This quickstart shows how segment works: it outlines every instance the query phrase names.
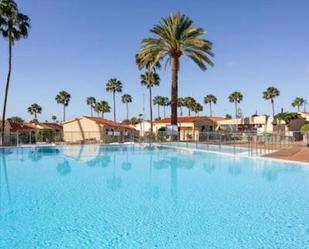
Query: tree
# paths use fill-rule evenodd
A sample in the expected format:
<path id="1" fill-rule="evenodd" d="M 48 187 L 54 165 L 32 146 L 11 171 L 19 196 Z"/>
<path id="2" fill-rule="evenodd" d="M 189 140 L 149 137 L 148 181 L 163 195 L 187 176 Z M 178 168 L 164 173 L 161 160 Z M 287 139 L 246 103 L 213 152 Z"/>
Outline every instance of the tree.
<path id="1" fill-rule="evenodd" d="M 128 104 L 131 103 L 132 103 L 132 96 L 128 94 L 124 94 L 121 99 L 122 100 L 122 104 L 123 102 L 126 106 L 126 118 L 128 121 L 129 117 L 129 113 Z"/>
<path id="2" fill-rule="evenodd" d="M 286 124 L 290 124 L 288 123 L 293 120 L 298 118 L 299 117 L 298 113 L 290 112 L 283 112 L 279 113 L 276 115 L 275 116 L 276 119 L 284 121 Z"/>
<path id="3" fill-rule="evenodd" d="M 148 71 L 146 72 L 140 76 L 140 78 L 141 84 L 147 87 L 149 91 L 149 99 L 150 117 L 150 131 L 152 135 L 153 129 L 153 123 L 152 104 L 152 87 L 157 86 L 158 86 L 160 82 L 160 78 L 158 74 L 154 72 L 150 71 Z"/>
<path id="4" fill-rule="evenodd" d="M 162 22 L 155 26 L 149 31 L 156 36 L 153 38 L 147 38 L 142 41 L 139 56 L 140 64 L 146 64 L 149 60 L 153 60 L 153 64 L 166 58 L 171 65 L 172 76 L 171 91 L 171 124 L 177 125 L 177 111 L 178 89 L 178 76 L 180 61 L 181 57 L 186 56 L 195 62 L 199 66 L 202 71 L 206 70 L 208 65 L 213 66 L 213 62 L 209 59 L 213 56 L 212 50 L 212 44 L 209 40 L 204 40 L 202 36 L 206 34 L 206 30 L 202 28 L 197 28 L 193 26 L 193 21 L 187 16 L 178 12 L 162 19 Z"/>
<path id="5" fill-rule="evenodd" d="M 53 122 L 56 122 L 57 121 L 57 117 L 54 115 L 53 114 L 51 118 Z"/>
<path id="6" fill-rule="evenodd" d="M 300 112 L 300 107 L 304 105 L 305 101 L 304 98 L 298 97 L 296 97 L 293 101 L 291 105 L 294 107 L 297 107 L 297 111 Z"/>
<path id="7" fill-rule="evenodd" d="M 197 116 L 199 112 L 203 111 L 203 107 L 200 103 L 196 102 L 192 105 L 191 109 L 192 113 L 193 111 Z"/>
<path id="8" fill-rule="evenodd" d="M 0 32 L 2 36 L 8 40 L 8 71 L 6 81 L 4 97 L 2 117 L 1 138 L 2 143 L 4 143 L 4 133 L 6 114 L 7 105 L 9 88 L 11 76 L 12 66 L 12 54 L 13 46 L 17 40 L 18 41 L 23 38 L 28 38 L 28 30 L 30 27 L 30 18 L 26 15 L 19 12 L 17 4 L 12 0 L 0 0 Z"/>
<path id="9" fill-rule="evenodd" d="M 191 111 L 196 102 L 196 100 L 192 97 L 185 97 L 184 100 L 184 104 L 185 106 L 188 110 L 188 116 L 191 116 Z"/>
<path id="10" fill-rule="evenodd" d="M 225 119 L 232 119 L 232 115 L 228 114 L 226 114 L 225 117 Z"/>
<path id="11" fill-rule="evenodd" d="M 235 104 L 235 118 L 239 117 L 238 116 L 237 113 L 238 107 L 237 109 L 237 104 L 241 102 L 243 100 L 243 96 L 242 93 L 241 93 L 237 91 L 236 91 L 232 93 L 228 96 L 229 103 L 230 102 Z"/>
<path id="12" fill-rule="evenodd" d="M 207 94 L 204 98 L 204 102 L 206 105 L 209 104 L 209 109 L 210 117 L 212 117 L 212 104 L 216 104 L 217 103 L 217 99 L 214 95 L 210 94 L 208 96 Z"/>
<path id="13" fill-rule="evenodd" d="M 277 88 L 273 87 L 268 87 L 263 93 L 263 98 L 266 100 L 270 100 L 271 102 L 272 107 L 272 111 L 273 117 L 275 116 L 274 99 L 275 98 L 279 96 L 280 95 L 280 91 Z"/>
<path id="14" fill-rule="evenodd" d="M 94 111 L 98 113 L 98 116 L 100 112 L 101 113 L 103 120 L 104 118 L 104 114 L 110 112 L 111 108 L 108 103 L 108 102 L 103 100 L 101 101 L 96 103 L 94 107 Z"/>
<path id="15" fill-rule="evenodd" d="M 309 124 L 304 124 L 301 128 L 300 130 L 303 136 L 304 135 L 309 134 Z"/>
<path id="16" fill-rule="evenodd" d="M 91 112 L 91 116 L 93 116 L 93 109 L 96 103 L 96 99 L 95 98 L 90 96 L 91 97 L 88 97 L 86 101 L 87 105 L 91 106 L 90 107 Z"/>
<path id="17" fill-rule="evenodd" d="M 180 116 L 183 116 L 183 112 L 182 107 L 185 107 L 185 99 L 181 97 L 179 99 L 178 97 L 177 104 L 177 105 L 180 109 Z"/>
<path id="18" fill-rule="evenodd" d="M 27 108 L 27 110 L 30 114 L 34 116 L 34 119 L 37 119 L 37 114 L 41 114 L 42 110 L 42 107 L 39 105 L 35 103 L 33 104 Z"/>
<path id="19" fill-rule="evenodd" d="M 158 119 L 160 119 L 160 106 L 164 105 L 163 104 L 163 97 L 161 96 L 155 96 L 153 100 L 153 104 L 156 105 L 157 105 L 158 109 Z"/>
<path id="20" fill-rule="evenodd" d="M 63 106 L 63 121 L 67 120 L 66 119 L 66 109 L 65 109 L 69 104 L 71 97 L 71 95 L 65 91 L 61 91 L 57 94 L 55 99 L 58 104 L 62 104 Z"/>
<path id="21" fill-rule="evenodd" d="M 8 120 L 14 123 L 16 123 L 20 124 L 24 123 L 24 121 L 21 117 L 15 116 L 11 116 L 13 117 L 8 118 Z"/>
<path id="22" fill-rule="evenodd" d="M 166 107 L 170 105 L 170 101 L 168 97 L 163 97 L 162 101 L 163 103 L 163 104 L 164 117 L 166 117 Z"/>
<path id="23" fill-rule="evenodd" d="M 106 84 L 106 91 L 108 92 L 112 92 L 113 96 L 113 106 L 114 122 L 116 122 L 116 104 L 115 95 L 117 92 L 121 93 L 122 91 L 122 82 L 115 78 L 111 78 Z"/>

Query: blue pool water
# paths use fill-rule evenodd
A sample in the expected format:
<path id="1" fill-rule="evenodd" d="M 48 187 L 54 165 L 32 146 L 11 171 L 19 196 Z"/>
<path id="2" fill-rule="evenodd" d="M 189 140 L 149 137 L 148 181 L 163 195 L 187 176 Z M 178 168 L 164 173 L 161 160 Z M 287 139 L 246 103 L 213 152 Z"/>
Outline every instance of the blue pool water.
<path id="1" fill-rule="evenodd" d="M 10 149 L 0 152 L 0 249 L 61 248 L 101 248 L 144 249 L 165 248 L 169 249 L 212 248 L 233 249 L 246 248 L 265 248 L 296 249 L 309 248 L 309 167 L 262 160 L 245 159 L 200 152 L 196 153 L 168 148 L 143 148 L 135 145 L 119 146 L 102 146 L 91 145 L 53 148 L 29 149 Z"/>

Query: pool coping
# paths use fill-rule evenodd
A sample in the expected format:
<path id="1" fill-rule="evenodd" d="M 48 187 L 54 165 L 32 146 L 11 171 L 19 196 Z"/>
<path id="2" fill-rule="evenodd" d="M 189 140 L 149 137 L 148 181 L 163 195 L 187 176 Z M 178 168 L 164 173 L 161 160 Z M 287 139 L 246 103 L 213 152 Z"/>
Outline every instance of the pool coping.
<path id="1" fill-rule="evenodd" d="M 272 161 L 288 164 L 294 164 L 306 166 L 309 166 L 309 162 L 304 162 L 292 160 L 287 160 L 275 158 L 267 157 L 265 157 L 262 155 L 256 156 L 243 155 L 241 153 L 244 153 L 246 152 L 242 152 L 237 154 L 226 153 L 222 152 L 210 151 L 199 149 L 192 148 L 188 148 L 173 146 L 158 144 L 156 144 L 162 147 L 170 148 L 179 149 L 190 151 L 195 151 L 199 152 L 215 154 L 220 155 L 237 158 L 257 159 L 259 160 Z M 265 155 L 270 153 L 265 153 L 264 155 Z"/>

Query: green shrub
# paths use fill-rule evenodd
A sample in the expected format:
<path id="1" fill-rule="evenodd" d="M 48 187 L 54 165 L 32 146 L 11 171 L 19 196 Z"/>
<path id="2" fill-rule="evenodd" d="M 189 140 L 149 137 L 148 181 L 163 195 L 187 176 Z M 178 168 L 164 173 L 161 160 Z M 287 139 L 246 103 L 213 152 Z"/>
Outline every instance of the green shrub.
<path id="1" fill-rule="evenodd" d="M 302 135 L 307 134 L 305 133 L 309 133 L 309 124 L 306 124 L 301 127 L 301 131 Z"/>
<path id="2" fill-rule="evenodd" d="M 298 113 L 292 112 L 282 112 L 280 113 L 279 113 L 276 115 L 275 116 L 276 119 L 280 120 L 285 121 L 286 124 L 289 124 L 290 121 L 298 118 Z"/>

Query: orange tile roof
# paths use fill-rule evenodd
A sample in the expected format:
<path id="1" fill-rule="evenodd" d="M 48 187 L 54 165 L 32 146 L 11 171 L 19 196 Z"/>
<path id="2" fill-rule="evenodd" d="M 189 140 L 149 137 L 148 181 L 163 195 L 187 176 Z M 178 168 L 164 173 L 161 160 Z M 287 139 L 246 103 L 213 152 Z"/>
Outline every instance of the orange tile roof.
<path id="1" fill-rule="evenodd" d="M 25 123 L 23 124 L 12 122 L 10 122 L 11 130 L 12 132 L 21 131 L 29 131 L 34 129 L 35 128 L 30 125 Z"/>
<path id="2" fill-rule="evenodd" d="M 128 125 L 127 125 L 112 121 L 112 120 L 105 119 L 97 117 L 84 116 L 84 117 L 94 121 L 98 124 L 100 124 L 109 126 L 117 128 L 122 128 L 135 130 L 136 129 L 132 127 Z"/>
<path id="3" fill-rule="evenodd" d="M 55 123 L 40 123 L 38 124 L 44 128 L 42 129 L 49 129 L 58 130 L 62 130 L 62 125 Z"/>
<path id="4" fill-rule="evenodd" d="M 178 117 L 177 120 L 178 123 L 185 123 L 187 122 L 192 123 L 204 120 L 208 120 L 214 122 L 215 122 L 226 119 L 222 117 L 217 117 L 199 116 L 181 116 L 183 117 Z M 171 123 L 171 118 L 163 118 L 163 119 L 155 121 L 155 123 Z"/>

